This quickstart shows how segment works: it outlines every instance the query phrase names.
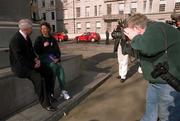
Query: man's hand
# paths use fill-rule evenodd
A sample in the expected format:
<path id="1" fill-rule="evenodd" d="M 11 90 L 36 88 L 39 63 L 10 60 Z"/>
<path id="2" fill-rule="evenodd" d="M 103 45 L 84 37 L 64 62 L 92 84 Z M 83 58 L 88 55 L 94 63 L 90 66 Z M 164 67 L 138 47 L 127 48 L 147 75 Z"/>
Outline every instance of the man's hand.
<path id="1" fill-rule="evenodd" d="M 41 64 L 39 59 L 37 58 L 34 59 L 35 63 L 34 68 L 39 68 Z"/>
<path id="2" fill-rule="evenodd" d="M 124 30 L 124 34 L 131 40 L 137 35 L 138 35 L 138 32 L 133 29 L 129 28 L 125 28 Z"/>

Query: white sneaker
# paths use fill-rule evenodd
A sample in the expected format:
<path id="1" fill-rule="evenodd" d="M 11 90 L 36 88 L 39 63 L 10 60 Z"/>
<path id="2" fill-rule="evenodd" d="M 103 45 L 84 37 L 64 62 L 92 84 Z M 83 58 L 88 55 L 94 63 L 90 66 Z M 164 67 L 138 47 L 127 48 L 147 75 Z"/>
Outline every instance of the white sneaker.
<path id="1" fill-rule="evenodd" d="M 143 73 L 141 67 L 139 65 L 138 70 L 138 72 L 142 74 Z"/>
<path id="2" fill-rule="evenodd" d="M 60 96 L 62 95 L 64 98 L 65 99 L 67 100 L 71 98 L 70 97 L 67 91 L 66 90 L 62 90 L 62 92 Z"/>

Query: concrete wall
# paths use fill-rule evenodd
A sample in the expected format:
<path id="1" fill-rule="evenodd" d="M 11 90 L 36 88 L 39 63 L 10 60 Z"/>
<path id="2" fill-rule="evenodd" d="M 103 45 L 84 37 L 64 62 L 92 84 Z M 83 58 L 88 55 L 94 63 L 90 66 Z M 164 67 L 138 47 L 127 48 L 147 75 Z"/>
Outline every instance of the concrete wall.
<path id="1" fill-rule="evenodd" d="M 16 111 L 21 109 L 26 106 L 30 104 L 34 101 L 37 100 L 37 96 L 34 91 L 34 88 L 31 82 L 27 79 L 21 79 L 14 76 L 10 70 L 10 68 L 2 69 L 0 71 L 0 93 L 1 97 L 0 102 L 0 120 L 2 120 L 6 117 L 12 114 Z M 80 76 L 81 70 L 81 66 L 82 56 L 80 55 L 64 55 L 62 58 L 62 66 L 64 67 L 67 84 L 79 76 Z M 57 81 L 56 82 L 56 89 L 59 89 Z"/>
<path id="2" fill-rule="evenodd" d="M 0 47 L 0 59 L 1 57 L 0 62 L 0 69 L 3 68 L 8 67 L 10 65 L 9 62 L 9 50 L 10 49 L 6 48 L 1 49 Z"/>

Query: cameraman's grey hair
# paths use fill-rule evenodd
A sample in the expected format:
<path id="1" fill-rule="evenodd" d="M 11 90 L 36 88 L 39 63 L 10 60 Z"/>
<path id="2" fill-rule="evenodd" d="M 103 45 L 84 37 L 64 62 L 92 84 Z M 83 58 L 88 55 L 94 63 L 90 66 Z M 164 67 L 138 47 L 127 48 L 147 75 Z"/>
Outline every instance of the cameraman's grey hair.
<path id="1" fill-rule="evenodd" d="M 18 26 L 20 30 L 23 30 L 28 28 L 32 28 L 32 21 L 28 19 L 22 19 L 18 22 Z"/>
<path id="2" fill-rule="evenodd" d="M 144 15 L 139 13 L 135 14 L 129 17 L 127 20 L 128 27 L 133 28 L 136 26 L 138 26 L 142 28 L 145 28 L 147 24 L 150 20 Z"/>

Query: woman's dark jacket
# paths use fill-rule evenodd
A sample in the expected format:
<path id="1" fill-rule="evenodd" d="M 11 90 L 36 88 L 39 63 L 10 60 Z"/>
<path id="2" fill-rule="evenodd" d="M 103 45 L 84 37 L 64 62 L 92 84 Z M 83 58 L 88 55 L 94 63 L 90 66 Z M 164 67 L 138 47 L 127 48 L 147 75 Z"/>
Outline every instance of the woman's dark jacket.
<path id="1" fill-rule="evenodd" d="M 35 41 L 34 46 L 35 51 L 39 56 L 42 62 L 43 62 L 48 64 L 52 62 L 52 61 L 51 57 L 60 59 L 61 57 L 61 53 L 57 42 L 54 37 L 50 36 L 51 37 L 45 37 L 41 35 L 42 36 L 38 36 Z M 47 46 L 44 44 L 46 43 L 50 44 Z"/>

